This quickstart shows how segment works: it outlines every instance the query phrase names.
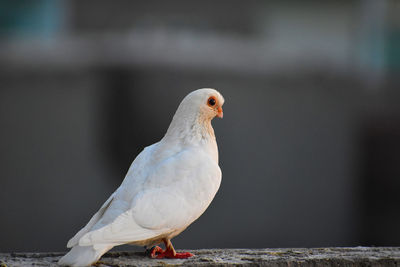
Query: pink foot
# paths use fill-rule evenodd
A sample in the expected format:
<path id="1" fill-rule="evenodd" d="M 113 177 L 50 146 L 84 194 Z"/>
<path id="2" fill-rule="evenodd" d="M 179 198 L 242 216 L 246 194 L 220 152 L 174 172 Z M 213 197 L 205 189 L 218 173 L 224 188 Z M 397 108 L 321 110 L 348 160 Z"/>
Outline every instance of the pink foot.
<path id="1" fill-rule="evenodd" d="M 164 253 L 164 251 L 161 247 L 157 246 L 155 246 L 151 249 L 150 253 L 150 257 L 153 258 L 157 258 L 157 254 Z"/>
<path id="2" fill-rule="evenodd" d="M 187 252 L 179 253 L 175 253 L 175 256 L 172 250 L 165 250 L 165 251 L 158 246 L 156 246 L 151 249 L 150 256 L 152 258 L 159 258 L 157 259 L 166 258 L 176 258 L 183 259 L 188 258 L 194 256 L 192 253 Z"/>
<path id="3" fill-rule="evenodd" d="M 156 258 L 171 258 L 184 259 L 194 256 L 194 254 L 187 252 L 177 253 L 174 255 L 171 253 L 165 252 L 156 256 L 158 257 Z"/>

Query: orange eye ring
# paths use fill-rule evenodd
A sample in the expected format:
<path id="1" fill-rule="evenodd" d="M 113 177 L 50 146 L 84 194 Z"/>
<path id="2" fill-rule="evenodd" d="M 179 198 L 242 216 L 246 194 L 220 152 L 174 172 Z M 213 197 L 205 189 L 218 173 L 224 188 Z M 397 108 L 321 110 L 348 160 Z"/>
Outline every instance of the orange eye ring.
<path id="1" fill-rule="evenodd" d="M 213 96 L 211 96 L 207 101 L 208 106 L 213 107 L 215 107 L 217 103 L 217 99 Z"/>

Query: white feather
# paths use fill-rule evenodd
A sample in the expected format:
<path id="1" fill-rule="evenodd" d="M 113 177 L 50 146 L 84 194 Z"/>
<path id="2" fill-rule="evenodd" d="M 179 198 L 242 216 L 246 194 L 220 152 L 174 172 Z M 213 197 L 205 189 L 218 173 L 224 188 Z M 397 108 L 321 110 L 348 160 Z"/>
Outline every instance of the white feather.
<path id="1" fill-rule="evenodd" d="M 65 255 L 59 260 L 58 264 L 64 266 L 72 266 L 76 267 L 81 266 L 89 266 L 98 261 L 99 258 L 106 252 L 112 248 L 112 246 L 103 245 L 96 248 L 96 249 L 91 246 L 75 246 Z"/>
<path id="2" fill-rule="evenodd" d="M 172 238 L 181 232 L 205 211 L 217 192 L 221 181 L 221 173 L 218 163 L 218 151 L 213 129 L 211 125 L 211 119 L 216 115 L 215 110 L 207 107 L 207 99 L 211 96 L 217 97 L 221 107 L 225 99 L 214 89 L 200 89 L 189 94 L 181 103 L 177 110 L 165 136 L 161 141 L 146 148 L 139 154 L 132 164 L 122 184 L 103 205 L 84 228 L 79 231 L 68 243 L 68 247 L 72 247 L 71 251 L 60 260 L 59 264 L 77 266 L 86 266 L 96 261 L 108 250 L 117 245 L 128 243 L 148 245 L 159 242 L 161 238 Z"/>
<path id="3" fill-rule="evenodd" d="M 113 198 L 114 194 L 112 194 L 109 198 L 102 206 L 99 210 L 90 220 L 85 227 L 80 230 L 74 237 L 69 240 L 67 244 L 67 248 L 70 248 L 78 244 L 81 237 L 88 232 L 91 231 L 92 227 L 100 220 L 103 215 L 105 211 L 109 206 Z"/>

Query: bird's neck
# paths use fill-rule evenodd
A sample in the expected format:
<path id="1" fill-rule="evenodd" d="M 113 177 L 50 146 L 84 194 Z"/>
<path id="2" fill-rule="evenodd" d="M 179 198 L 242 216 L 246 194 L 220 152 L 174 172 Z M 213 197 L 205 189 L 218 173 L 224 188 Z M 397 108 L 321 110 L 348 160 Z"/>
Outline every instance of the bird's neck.
<path id="1" fill-rule="evenodd" d="M 218 163 L 218 149 L 214 132 L 211 122 L 211 118 L 202 115 L 203 113 L 198 110 L 194 109 L 194 105 L 181 104 L 178 108 L 166 133 L 161 142 L 164 144 L 174 144 L 174 147 L 179 148 L 183 148 L 192 146 L 196 147 L 200 147 L 203 149 Z"/>
<path id="2" fill-rule="evenodd" d="M 183 123 L 182 122 L 178 123 L 179 122 L 173 120 L 165 135 L 161 141 L 161 143 L 166 144 L 174 144 L 174 147 L 178 148 L 178 151 L 183 148 L 190 147 L 194 147 L 202 149 L 205 152 L 218 164 L 219 158 L 218 153 L 218 149 L 214 132 L 210 119 L 206 120 L 202 120 L 202 118 L 193 118 L 193 120 L 188 120 Z"/>
<path id="3" fill-rule="evenodd" d="M 185 116 L 177 116 L 175 115 L 168 129 L 164 139 L 172 140 L 176 140 L 182 142 L 186 144 L 195 144 L 193 145 L 204 143 L 215 142 L 215 137 L 214 130 L 211 124 L 211 118 L 205 118 L 197 114 L 194 116 L 187 115 Z"/>

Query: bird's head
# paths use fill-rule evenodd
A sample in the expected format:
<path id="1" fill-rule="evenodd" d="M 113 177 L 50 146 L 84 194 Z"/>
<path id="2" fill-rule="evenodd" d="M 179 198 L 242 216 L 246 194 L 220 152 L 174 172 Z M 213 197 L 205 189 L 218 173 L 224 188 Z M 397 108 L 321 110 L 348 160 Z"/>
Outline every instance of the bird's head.
<path id="1" fill-rule="evenodd" d="M 224 103 L 224 98 L 219 92 L 214 89 L 208 88 L 202 88 L 204 89 L 199 89 L 192 92 L 187 95 L 181 103 L 189 109 L 197 109 L 198 115 L 203 118 L 210 120 L 217 116 L 217 117 L 222 118 L 223 116 L 223 112 L 222 107 Z"/>
<path id="2" fill-rule="evenodd" d="M 194 91 L 190 93 L 183 99 L 178 108 L 166 133 L 166 138 L 176 138 L 189 137 L 190 140 L 194 140 L 199 136 L 210 136 L 215 138 L 214 132 L 210 122 L 215 116 L 222 118 L 223 114 L 222 106 L 224 103 L 224 98 L 219 92 L 214 89 L 208 88 L 202 88 Z"/>

